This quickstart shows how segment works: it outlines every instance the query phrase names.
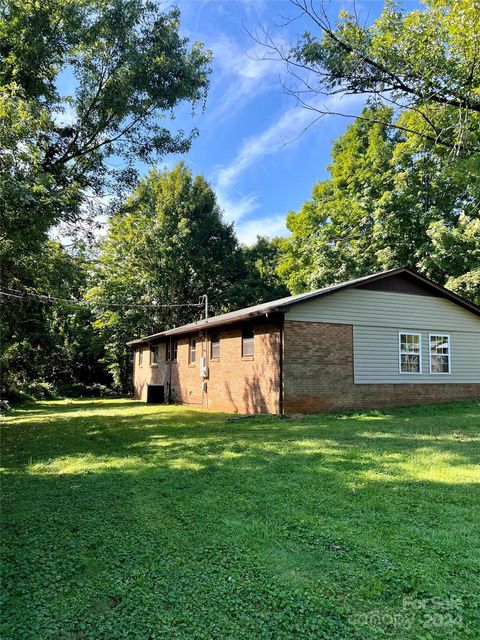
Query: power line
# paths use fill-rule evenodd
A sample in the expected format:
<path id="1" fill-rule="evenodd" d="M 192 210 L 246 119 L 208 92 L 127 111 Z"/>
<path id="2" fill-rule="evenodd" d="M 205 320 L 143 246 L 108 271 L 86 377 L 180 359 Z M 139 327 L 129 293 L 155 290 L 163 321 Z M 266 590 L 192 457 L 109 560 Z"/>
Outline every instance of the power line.
<path id="1" fill-rule="evenodd" d="M 94 306 L 104 306 L 120 308 L 149 308 L 153 309 L 162 308 L 199 307 L 204 306 L 204 299 L 198 303 L 183 303 L 161 304 L 124 303 L 96 303 L 88 300 L 68 299 L 60 298 L 55 296 L 47 295 L 31 292 L 23 292 L 19 290 L 7 288 L 11 291 L 15 291 L 17 293 L 11 293 L 0 289 L 0 295 L 20 299 L 26 299 L 30 297 L 37 298 L 45 302 L 61 302 L 81 306 L 89 305 Z"/>

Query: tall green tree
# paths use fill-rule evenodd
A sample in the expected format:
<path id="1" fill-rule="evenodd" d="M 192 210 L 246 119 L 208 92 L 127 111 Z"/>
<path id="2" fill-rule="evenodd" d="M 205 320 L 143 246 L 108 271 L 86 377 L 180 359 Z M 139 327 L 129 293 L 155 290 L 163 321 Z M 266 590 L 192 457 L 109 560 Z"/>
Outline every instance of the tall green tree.
<path id="1" fill-rule="evenodd" d="M 286 223 L 292 234 L 285 242 L 279 272 L 291 290 L 297 292 L 399 266 L 408 266 L 421 270 L 441 284 L 446 284 L 480 302 L 478 282 L 480 232 L 478 205 L 480 194 L 480 159 L 475 155 L 468 157 L 452 157 L 445 149 L 389 126 L 394 111 L 384 106 L 364 109 L 365 117 L 356 120 L 334 144 L 329 179 L 318 183 L 313 190 L 312 197 L 298 213 L 290 212 Z"/>
<path id="2" fill-rule="evenodd" d="M 201 318 L 204 310 L 200 307 L 163 305 L 190 305 L 197 302 L 203 294 L 208 294 L 211 311 L 218 313 L 229 309 L 238 296 L 237 279 L 243 270 L 241 256 L 232 226 L 224 222 L 214 193 L 202 176 L 194 177 L 184 163 L 180 163 L 171 171 L 153 170 L 139 182 L 132 194 L 110 220 L 107 236 L 101 247 L 99 263 L 94 277 L 97 283 L 88 293 L 87 297 L 97 308 L 97 319 L 95 325 L 100 331 L 105 341 L 109 366 L 118 383 L 126 387 L 130 370 L 130 354 L 125 344 L 127 340 Z"/>
<path id="3" fill-rule="evenodd" d="M 59 263 L 47 238 L 53 226 L 66 222 L 68 232 L 77 232 L 83 219 L 91 220 L 105 209 L 105 197 L 121 197 L 137 180 L 136 162 L 155 163 L 166 154 L 187 151 L 197 131 L 176 131 L 172 123 L 175 110 L 180 104 L 203 105 L 208 87 L 210 53 L 199 43 L 192 44 L 180 34 L 180 15 L 178 9 L 164 10 L 160 3 L 142 0 L 7 0 L 0 4 L 0 197 L 2 204 L 0 238 L 1 286 L 43 294 L 54 294 L 58 287 L 43 278 L 42 272 Z M 36 345 L 45 355 L 45 362 L 53 363 L 42 339 L 48 340 L 52 319 L 41 304 L 28 306 L 29 319 L 19 320 L 12 298 L 4 307 L 2 346 L 12 376 L 24 377 L 31 371 L 12 356 L 13 351 L 25 353 L 25 344 Z M 78 287 L 72 287 L 67 268 L 62 286 L 66 298 L 78 294 Z M 35 366 L 36 375 L 43 375 L 44 367 Z M 98 356 L 96 344 L 92 344 L 93 357 Z"/>
<path id="4" fill-rule="evenodd" d="M 51 226 L 61 221 L 75 222 L 98 197 L 132 184 L 136 180 L 135 162 L 157 162 L 163 155 L 187 150 L 195 133 L 173 132 L 167 119 L 181 102 L 194 104 L 204 100 L 207 91 L 210 54 L 199 44 L 191 45 L 179 34 L 179 9 L 164 11 L 158 3 L 147 0 L 6 0 L 0 8 L 0 151 L 2 159 L 0 174 L 3 207 L 1 245 L 4 265 L 3 278 L 13 277 L 15 252 L 35 251 Z"/>
<path id="5" fill-rule="evenodd" d="M 396 118 L 388 125 L 462 153 L 480 152 L 479 140 L 469 126 L 470 120 L 480 117 L 480 59 L 478 55 L 478 34 L 480 30 L 480 8 L 478 0 L 426 0 L 412 11 L 404 11 L 400 3 L 387 0 L 379 17 L 370 24 L 365 24 L 356 12 L 341 11 L 335 23 L 330 20 L 323 1 L 290 0 L 297 14 L 307 25 L 307 30 L 293 47 L 287 48 L 277 44 L 268 33 L 263 43 L 271 55 L 284 61 L 294 80 L 288 90 L 302 104 L 320 116 L 334 111 L 348 117 L 356 117 L 355 113 L 343 110 L 339 95 L 362 95 L 380 104 L 394 106 L 398 115 L 406 110 L 417 115 L 408 122 Z M 382 112 L 361 115 L 381 124 Z M 337 108 L 328 108 L 324 96 L 335 96 Z"/>
<path id="6" fill-rule="evenodd" d="M 283 240 L 279 238 L 270 239 L 262 236 L 258 236 L 254 245 L 242 247 L 243 275 L 239 289 L 239 306 L 249 306 L 281 298 L 289 295 L 289 290 L 282 281 L 278 273 L 278 268 L 282 254 L 281 249 Z"/>
<path id="7" fill-rule="evenodd" d="M 111 380 L 101 362 L 104 355 L 104 348 L 100 338 L 92 327 L 93 316 L 88 305 L 74 303 L 72 298 L 81 299 L 87 287 L 89 256 L 80 252 L 70 254 L 57 242 L 47 241 L 34 258 L 30 257 L 32 264 L 28 265 L 31 270 L 36 269 L 38 273 L 34 286 L 28 292 L 9 289 L 11 295 L 2 297 L 3 312 L 0 321 L 2 344 L 0 367 L 2 371 L 2 393 L 8 397 L 12 392 L 21 391 L 25 383 L 35 381 L 59 384 L 78 382 L 90 383 L 95 382 L 109 383 Z"/>

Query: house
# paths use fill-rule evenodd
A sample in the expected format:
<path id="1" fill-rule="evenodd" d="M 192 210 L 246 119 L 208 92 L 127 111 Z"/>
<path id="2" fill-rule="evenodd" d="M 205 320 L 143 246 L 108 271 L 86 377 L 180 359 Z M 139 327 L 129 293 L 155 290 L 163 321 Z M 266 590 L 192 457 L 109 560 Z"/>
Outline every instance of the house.
<path id="1" fill-rule="evenodd" d="M 238 413 L 301 413 L 437 402 L 480 398 L 480 307 L 408 269 L 399 268 L 313 291 L 254 306 L 175 328 L 129 342 L 134 349 L 134 392 L 136 398 L 148 401 L 167 401 Z"/>

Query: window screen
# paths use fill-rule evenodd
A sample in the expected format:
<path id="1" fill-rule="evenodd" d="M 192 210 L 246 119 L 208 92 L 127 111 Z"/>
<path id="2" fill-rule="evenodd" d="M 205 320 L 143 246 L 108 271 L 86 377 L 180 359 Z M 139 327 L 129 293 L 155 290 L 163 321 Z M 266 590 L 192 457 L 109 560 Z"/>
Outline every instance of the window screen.
<path id="1" fill-rule="evenodd" d="M 399 340 L 400 373 L 404 373 L 417 374 L 421 373 L 421 338 L 420 334 L 408 333 L 399 333 Z"/>
<path id="2" fill-rule="evenodd" d="M 211 358 L 215 359 L 219 359 L 220 357 L 220 338 L 219 334 L 212 334 L 211 339 Z"/>
<path id="3" fill-rule="evenodd" d="M 253 330 L 249 327 L 244 329 L 243 328 L 242 337 L 242 356 L 254 356 L 254 335 Z"/>
<path id="4" fill-rule="evenodd" d="M 430 340 L 430 374 L 446 374 L 450 373 L 450 337 L 447 335 L 430 334 L 429 338 Z"/>

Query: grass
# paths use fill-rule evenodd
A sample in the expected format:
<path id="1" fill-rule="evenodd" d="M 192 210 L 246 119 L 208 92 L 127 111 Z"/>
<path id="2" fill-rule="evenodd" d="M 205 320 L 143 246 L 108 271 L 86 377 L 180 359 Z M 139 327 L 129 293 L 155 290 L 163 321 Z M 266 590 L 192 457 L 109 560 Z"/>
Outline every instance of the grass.
<path id="1" fill-rule="evenodd" d="M 42 401 L 9 413 L 2 432 L 2 638 L 69 639 L 269 639 L 480 638 L 480 511 L 479 506 L 480 404 L 465 403 L 283 421 L 273 417 L 229 421 L 225 415 L 186 408 L 156 406 L 121 400 Z"/>

